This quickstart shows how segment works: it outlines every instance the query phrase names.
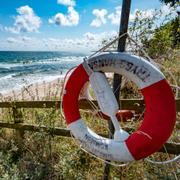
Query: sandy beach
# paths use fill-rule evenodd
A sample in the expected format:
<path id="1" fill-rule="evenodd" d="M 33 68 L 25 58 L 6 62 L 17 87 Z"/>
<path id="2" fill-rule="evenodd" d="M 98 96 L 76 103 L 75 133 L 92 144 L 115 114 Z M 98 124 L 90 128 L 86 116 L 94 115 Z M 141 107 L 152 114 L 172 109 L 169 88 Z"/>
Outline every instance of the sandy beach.
<path id="1" fill-rule="evenodd" d="M 31 84 L 26 86 L 25 86 L 19 90 L 13 90 L 7 93 L 3 94 L 0 95 L 0 101 L 14 101 L 18 100 L 19 101 L 23 101 L 27 100 L 29 101 L 50 100 L 59 100 L 61 95 L 61 91 L 63 84 L 63 78 L 58 78 L 54 80 L 49 82 L 44 81 L 40 83 Z"/>
<path id="2" fill-rule="evenodd" d="M 60 100 L 62 95 L 62 88 L 67 81 L 68 78 L 70 74 L 69 73 L 64 82 L 64 78 L 61 77 L 49 82 L 44 81 L 40 83 L 31 84 L 26 86 L 25 86 L 19 90 L 13 90 L 9 92 L 4 94 L 0 94 L 0 101 L 33 101 L 52 100 Z M 80 95 L 79 99 L 92 99 L 90 96 L 88 89 L 89 87 L 89 82 L 87 82 L 84 86 L 80 93 Z"/>
<path id="3" fill-rule="evenodd" d="M 72 72 L 73 72 L 73 69 L 69 71 L 66 77 L 67 78 L 63 77 L 62 76 L 52 81 L 45 81 L 38 83 L 36 83 L 25 86 L 18 90 L 13 90 L 3 94 L 0 94 L 0 101 L 31 101 L 50 100 L 59 100 L 61 99 L 62 91 L 61 93 L 63 85 L 67 82 L 67 80 Z M 81 91 L 79 99 L 92 99 L 89 92 L 89 83 L 87 82 Z M 106 77 L 109 79 L 112 79 L 113 75 L 112 73 L 106 73 Z"/>

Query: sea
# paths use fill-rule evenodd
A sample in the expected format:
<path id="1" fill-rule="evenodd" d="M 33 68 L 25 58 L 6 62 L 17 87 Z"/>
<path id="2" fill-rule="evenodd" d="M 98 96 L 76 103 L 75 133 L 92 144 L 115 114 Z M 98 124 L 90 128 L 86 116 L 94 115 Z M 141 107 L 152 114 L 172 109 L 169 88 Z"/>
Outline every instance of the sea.
<path id="1" fill-rule="evenodd" d="M 6 51 L 0 51 L 0 92 L 2 95 L 7 93 L 13 90 L 20 90 L 23 86 L 27 86 L 31 84 L 40 83 L 44 82 L 42 81 L 48 82 L 52 81 L 58 78 L 63 78 L 68 70 L 77 65 L 80 64 L 87 55 L 86 54 L 82 54 L 66 52 L 25 52 Z"/>

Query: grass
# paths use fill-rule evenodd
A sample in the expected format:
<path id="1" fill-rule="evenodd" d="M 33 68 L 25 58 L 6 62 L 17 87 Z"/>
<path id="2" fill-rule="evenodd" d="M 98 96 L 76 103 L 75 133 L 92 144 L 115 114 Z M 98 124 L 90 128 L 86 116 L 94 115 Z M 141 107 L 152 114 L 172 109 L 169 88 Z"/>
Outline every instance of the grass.
<path id="1" fill-rule="evenodd" d="M 102 179 L 105 163 L 95 158 L 81 150 L 73 138 L 67 138 L 50 135 L 42 131 L 37 133 L 29 132 L 24 132 L 24 138 L 19 142 L 16 131 L 0 128 L 0 179 L 35 179 L 39 180 L 43 179 L 47 180 L 52 179 L 73 179 L 79 180 L 88 179 Z M 120 167 L 110 166 L 110 179 L 135 180 L 133 179 L 140 180 L 159 179 L 168 180 L 180 178 L 180 167 L 178 163 L 175 163 L 167 165 L 153 165 L 143 160 L 133 162 L 124 167 Z M 40 126 L 44 125 L 48 127 L 66 127 L 65 121 L 62 116 L 60 110 L 61 109 L 21 109 L 22 117 L 26 123 L 33 124 L 37 124 Z M 107 122 L 99 118 L 92 115 L 92 113 L 88 114 L 84 112 L 81 112 L 83 118 L 86 119 L 87 124 L 95 131 L 99 133 L 108 133 L 108 129 Z M 162 61 L 164 67 L 173 73 L 174 77 L 176 77 L 176 82 L 180 87 L 180 64 L 178 61 L 179 57 L 175 56 L 175 58 L 170 61 Z M 133 86 L 131 82 L 124 80 L 124 85 L 122 88 L 122 98 L 134 98 L 141 97 L 136 87 Z M 46 87 L 44 86 L 45 97 L 42 99 L 51 100 L 59 99 L 57 91 L 56 89 L 54 94 L 52 93 L 53 85 Z M 7 120 L 7 122 L 13 122 L 13 115 L 11 109 L 1 109 L 1 120 Z M 166 160 L 175 156 L 161 153 L 156 153 L 149 158 L 159 161 Z M 176 128 L 170 140 L 179 143 L 179 128 L 180 114 L 177 114 L 177 123 Z M 30 88 L 26 89 L 31 95 L 31 100 L 40 100 L 37 84 L 35 94 Z M 131 121 L 123 123 L 123 127 L 134 128 L 139 127 L 139 121 Z M 174 84 L 171 77 L 164 71 L 170 81 Z M 25 99 L 23 95 L 21 99 Z M 1 99 L 4 101 L 8 99 Z"/>

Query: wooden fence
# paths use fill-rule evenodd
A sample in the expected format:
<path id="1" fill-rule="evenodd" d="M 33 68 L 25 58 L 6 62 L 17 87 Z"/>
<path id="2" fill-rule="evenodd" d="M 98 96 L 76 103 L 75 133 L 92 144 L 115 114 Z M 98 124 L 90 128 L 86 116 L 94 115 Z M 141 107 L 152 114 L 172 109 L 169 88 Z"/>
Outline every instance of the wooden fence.
<path id="1" fill-rule="evenodd" d="M 0 102 L 0 108 L 9 108 L 12 110 L 14 119 L 14 123 L 8 123 L 4 120 L 0 120 L 0 127 L 3 128 L 15 129 L 19 135 L 20 136 L 22 135 L 24 131 L 43 132 L 41 131 L 58 136 L 71 137 L 70 132 L 68 129 L 57 127 L 52 127 L 40 126 L 33 124 L 34 125 L 26 124 L 24 121 L 21 114 L 20 114 L 18 109 L 23 108 L 60 108 L 61 102 L 59 101 L 20 101 L 18 102 Z M 135 112 L 140 113 L 144 108 L 144 101 L 139 99 L 129 99 L 123 100 L 122 98 L 121 103 L 122 110 L 123 109 L 135 110 Z M 166 143 L 164 147 L 158 151 L 163 152 L 167 152 L 171 154 L 180 154 L 180 144 L 178 143 Z M 80 101 L 79 102 L 79 108 L 85 110 L 92 109 L 92 107 L 87 100 L 82 100 Z M 177 112 L 180 112 L 180 99 L 176 99 L 176 108 Z M 93 101 L 94 104 L 98 106 L 97 101 Z M 102 136 L 106 136 L 108 135 L 104 135 Z"/>

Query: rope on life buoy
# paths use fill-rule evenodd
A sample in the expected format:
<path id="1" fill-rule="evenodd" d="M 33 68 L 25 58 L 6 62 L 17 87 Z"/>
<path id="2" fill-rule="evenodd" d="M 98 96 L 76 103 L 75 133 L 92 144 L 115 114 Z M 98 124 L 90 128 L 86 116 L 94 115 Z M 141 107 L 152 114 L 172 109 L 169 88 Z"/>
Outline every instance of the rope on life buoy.
<path id="1" fill-rule="evenodd" d="M 86 63 L 82 63 L 73 71 L 66 84 L 63 99 L 63 107 L 64 113 L 68 127 L 75 138 L 80 142 L 84 149 L 91 153 L 92 153 L 101 158 L 113 161 L 122 161 L 127 162 L 144 158 L 159 150 L 170 136 L 173 130 L 175 123 L 176 115 L 175 100 L 172 91 L 163 74 L 153 65 L 142 58 L 124 53 L 103 53 L 87 60 L 88 66 L 93 70 L 90 73 Z M 145 100 L 146 110 L 142 124 L 135 132 L 130 135 L 119 126 L 118 126 L 116 114 L 118 109 L 116 103 L 107 83 L 107 80 L 101 72 L 114 72 L 123 75 L 135 83 L 140 89 Z M 95 91 L 96 97 L 99 103 L 102 112 L 111 117 L 115 127 L 115 139 L 110 139 L 99 136 L 86 126 L 80 115 L 79 111 L 78 102 L 79 94 L 84 84 L 89 81 Z"/>

